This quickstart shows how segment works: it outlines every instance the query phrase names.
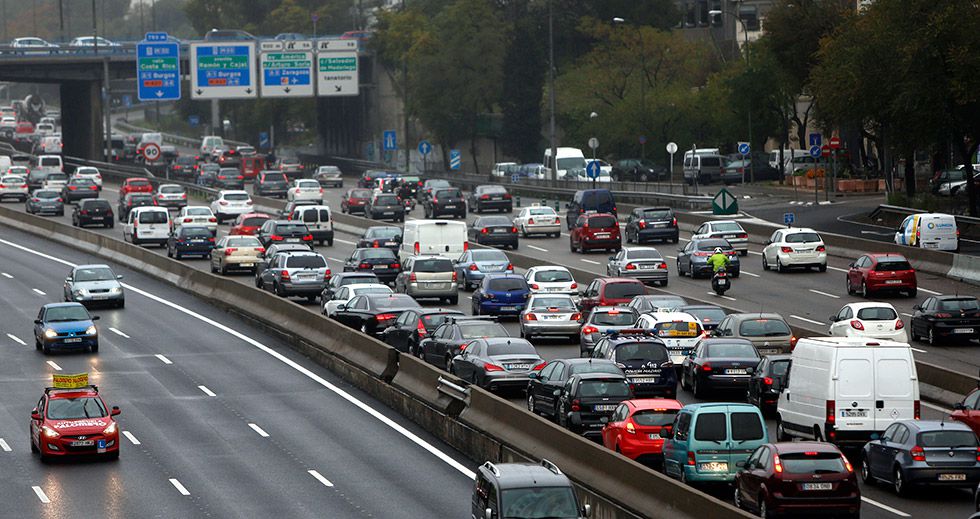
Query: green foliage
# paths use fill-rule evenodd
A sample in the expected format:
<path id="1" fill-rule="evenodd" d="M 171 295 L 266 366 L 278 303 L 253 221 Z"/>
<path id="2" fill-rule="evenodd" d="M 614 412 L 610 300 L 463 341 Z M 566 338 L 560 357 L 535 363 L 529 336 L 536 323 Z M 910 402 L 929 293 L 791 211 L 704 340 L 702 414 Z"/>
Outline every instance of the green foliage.
<path id="1" fill-rule="evenodd" d="M 529 15 L 526 2 L 514 2 L 516 12 L 511 13 L 511 17 L 516 23 L 504 59 L 504 78 L 499 105 L 502 113 L 503 129 L 500 140 L 504 153 L 525 162 L 535 162 L 541 154 L 542 97 L 547 69 L 547 49 L 546 32 L 542 31 L 538 17 Z"/>
<path id="2" fill-rule="evenodd" d="M 257 35 L 266 35 L 270 36 L 283 32 L 295 32 L 312 35 L 312 14 L 318 14 L 317 35 L 338 34 L 351 29 L 353 25 L 348 13 L 351 3 L 344 0 L 187 0 L 185 11 L 198 35 L 202 35 L 213 28 L 228 29 L 242 29 Z M 363 2 L 370 5 L 375 2 Z"/>

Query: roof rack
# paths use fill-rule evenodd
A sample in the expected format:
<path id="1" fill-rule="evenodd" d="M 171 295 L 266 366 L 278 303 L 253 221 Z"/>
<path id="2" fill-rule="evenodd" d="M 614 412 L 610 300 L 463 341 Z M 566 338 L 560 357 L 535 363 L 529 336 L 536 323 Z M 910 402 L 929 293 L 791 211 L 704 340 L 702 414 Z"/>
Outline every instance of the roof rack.
<path id="1" fill-rule="evenodd" d="M 502 476 L 500 471 L 496 466 L 496 465 L 489 461 L 487 461 L 481 466 L 485 468 L 486 468 L 493 473 L 494 476 L 498 477 Z"/>
<path id="2" fill-rule="evenodd" d="M 546 468 L 550 471 L 557 475 L 563 475 L 560 469 L 552 462 L 546 459 L 541 459 L 540 465 Z"/>
<path id="3" fill-rule="evenodd" d="M 634 328 L 632 329 L 625 329 L 612 331 L 611 333 L 607 334 L 607 337 L 611 339 L 615 339 L 621 336 L 635 336 L 658 337 L 655 331 L 650 329 Z"/>

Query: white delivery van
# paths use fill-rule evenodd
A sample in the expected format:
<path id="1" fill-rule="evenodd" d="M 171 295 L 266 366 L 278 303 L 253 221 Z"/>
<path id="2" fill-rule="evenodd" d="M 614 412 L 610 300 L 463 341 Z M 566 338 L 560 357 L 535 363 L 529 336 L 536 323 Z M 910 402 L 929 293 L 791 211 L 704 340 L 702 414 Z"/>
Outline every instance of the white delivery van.
<path id="1" fill-rule="evenodd" d="M 959 247 L 958 239 L 959 233 L 955 217 L 951 215 L 939 213 L 920 213 L 907 216 L 896 231 L 894 240 L 896 244 L 916 247 L 950 251 L 958 251 Z"/>
<path id="2" fill-rule="evenodd" d="M 546 171 L 546 178 L 550 178 L 551 171 L 557 170 L 557 178 L 561 179 L 568 175 L 572 175 L 568 178 L 573 179 L 585 178 L 581 175 L 585 170 L 587 165 L 585 157 L 582 151 L 578 148 L 564 147 L 560 147 L 556 149 L 557 161 L 552 161 L 551 156 L 552 152 L 551 148 L 545 148 L 543 161 Z"/>
<path id="3" fill-rule="evenodd" d="M 410 257 L 418 255 L 442 255 L 455 258 L 459 256 L 468 249 L 466 222 L 459 221 L 434 220 L 410 220 L 404 223 L 403 237 L 399 250 L 399 259 L 403 262 Z"/>
<path id="4" fill-rule="evenodd" d="M 792 365 L 777 402 L 777 434 L 779 441 L 787 441 L 794 437 L 830 442 L 839 445 L 862 446 L 876 433 L 880 433 L 897 420 L 918 419 L 920 415 L 919 387 L 912 349 L 905 343 L 856 337 L 816 337 L 799 339 L 792 353 Z"/>
<path id="5" fill-rule="evenodd" d="M 39 155 L 36 159 L 36 164 L 34 169 L 49 173 L 63 173 L 63 163 L 61 155 Z"/>
<path id="6" fill-rule="evenodd" d="M 200 155 L 204 158 L 211 157 L 215 149 L 224 149 L 224 142 L 222 137 L 218 136 L 203 136 L 200 148 Z"/>
<path id="7" fill-rule="evenodd" d="M 124 241 L 129 241 L 135 245 L 149 243 L 166 246 L 172 227 L 169 211 L 166 207 L 148 206 L 133 208 L 129 213 L 123 229 Z"/>
<path id="8" fill-rule="evenodd" d="M 301 205 L 296 207 L 288 219 L 292 221 L 300 221 L 306 224 L 315 241 L 322 245 L 326 242 L 328 246 L 332 246 L 334 239 L 334 232 L 331 211 L 328 205 Z"/>

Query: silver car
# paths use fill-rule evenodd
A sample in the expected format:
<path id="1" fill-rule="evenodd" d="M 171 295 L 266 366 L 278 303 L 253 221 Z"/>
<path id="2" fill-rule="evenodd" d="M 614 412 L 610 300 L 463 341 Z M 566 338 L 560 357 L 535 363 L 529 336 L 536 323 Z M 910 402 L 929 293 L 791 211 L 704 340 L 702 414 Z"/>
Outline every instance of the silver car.
<path id="1" fill-rule="evenodd" d="M 537 294 L 532 295 L 520 317 L 521 329 L 521 336 L 529 341 L 534 337 L 549 337 L 554 336 L 567 337 L 573 340 L 578 337 L 581 326 L 582 316 L 571 296 L 563 294 Z"/>
<path id="2" fill-rule="evenodd" d="M 711 238 L 718 238 L 727 240 L 736 251 L 742 256 L 748 255 L 748 234 L 737 221 L 731 220 L 717 220 L 703 223 L 694 233 L 694 237 L 706 239 Z"/>
<path id="3" fill-rule="evenodd" d="M 453 305 L 458 304 L 458 278 L 452 261 L 448 258 L 440 256 L 415 256 L 407 259 L 403 265 L 403 271 L 399 273 L 395 280 L 395 291 L 399 293 L 405 293 L 417 299 L 430 298 L 444 300 Z"/>
<path id="4" fill-rule="evenodd" d="M 77 302 L 90 305 L 97 304 L 105 304 L 121 308 L 125 306 L 125 294 L 119 280 L 123 279 L 121 275 L 115 275 L 109 266 L 104 264 L 90 264 L 73 267 L 64 283 L 64 300 L 68 302 Z"/>
<path id="5" fill-rule="evenodd" d="M 661 286 L 666 286 L 668 282 L 668 267 L 666 261 L 657 249 L 650 247 L 632 247 L 623 249 L 613 256 L 609 257 L 606 269 L 609 276 L 634 278 L 646 282 L 652 282 Z"/>
<path id="6" fill-rule="evenodd" d="M 632 308 L 625 306 L 599 306 L 592 309 L 586 318 L 580 331 L 580 352 L 582 357 L 590 356 L 597 342 L 605 335 L 617 331 L 634 328 L 639 315 Z"/>

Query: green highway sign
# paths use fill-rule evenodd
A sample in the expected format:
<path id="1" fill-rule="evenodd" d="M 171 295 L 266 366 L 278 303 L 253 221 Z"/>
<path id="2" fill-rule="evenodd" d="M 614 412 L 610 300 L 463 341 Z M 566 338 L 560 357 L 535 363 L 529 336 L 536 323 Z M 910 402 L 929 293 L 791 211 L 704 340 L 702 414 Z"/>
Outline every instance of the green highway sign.
<path id="1" fill-rule="evenodd" d="M 739 212 L 737 198 L 726 189 L 725 188 L 721 188 L 712 200 L 712 213 L 715 215 L 731 215 L 736 214 Z"/>

